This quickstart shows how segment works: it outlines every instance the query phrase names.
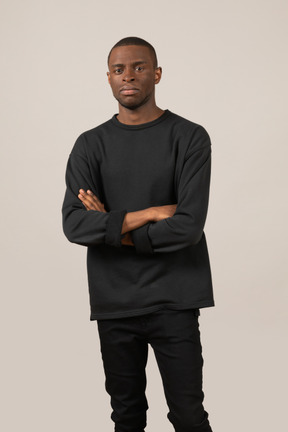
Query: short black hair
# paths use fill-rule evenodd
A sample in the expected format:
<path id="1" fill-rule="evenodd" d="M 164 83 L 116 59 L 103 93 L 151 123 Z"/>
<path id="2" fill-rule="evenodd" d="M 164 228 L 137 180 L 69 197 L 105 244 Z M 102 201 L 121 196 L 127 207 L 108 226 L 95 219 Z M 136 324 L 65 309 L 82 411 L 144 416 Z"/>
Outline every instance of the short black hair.
<path id="1" fill-rule="evenodd" d="M 120 46 L 137 45 L 145 46 L 149 48 L 150 52 L 152 55 L 154 66 L 156 69 L 158 66 L 158 62 L 156 52 L 154 48 L 150 43 L 143 39 L 142 38 L 130 36 L 131 37 L 126 37 L 117 42 L 111 49 L 108 56 L 107 63 L 109 67 L 109 61 L 111 53 L 113 49 Z"/>

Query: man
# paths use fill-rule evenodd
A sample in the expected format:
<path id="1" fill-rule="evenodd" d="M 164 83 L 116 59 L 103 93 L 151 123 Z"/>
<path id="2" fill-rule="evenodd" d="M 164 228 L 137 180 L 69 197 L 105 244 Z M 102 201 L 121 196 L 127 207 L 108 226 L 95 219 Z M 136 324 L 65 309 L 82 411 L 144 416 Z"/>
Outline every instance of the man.
<path id="1" fill-rule="evenodd" d="M 108 56 L 108 80 L 120 111 L 106 122 L 81 134 L 77 139 L 69 156 L 66 172 L 67 187 L 63 204 L 63 228 L 68 240 L 87 247 L 87 263 L 91 314 L 89 319 L 97 321 L 104 371 L 106 376 L 105 387 L 111 398 L 112 415 L 116 432 L 144 432 L 148 403 L 145 395 L 146 381 L 145 369 L 149 343 L 152 347 L 159 367 L 169 411 L 167 415 L 176 432 L 207 432 L 212 430 L 203 406 L 202 374 L 203 362 L 198 319 L 201 308 L 214 306 L 212 283 L 207 245 L 203 229 L 207 215 L 211 166 L 211 142 L 208 134 L 203 127 L 156 105 L 155 98 L 155 86 L 161 80 L 162 68 L 158 66 L 156 53 L 152 45 L 140 38 L 128 37 L 114 45 Z"/>

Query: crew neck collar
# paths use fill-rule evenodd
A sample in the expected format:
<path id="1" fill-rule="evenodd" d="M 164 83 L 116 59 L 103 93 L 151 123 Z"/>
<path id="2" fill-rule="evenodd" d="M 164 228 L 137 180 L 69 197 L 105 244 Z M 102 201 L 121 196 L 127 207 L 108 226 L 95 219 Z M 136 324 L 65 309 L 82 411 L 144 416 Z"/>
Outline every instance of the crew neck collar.
<path id="1" fill-rule="evenodd" d="M 136 130 L 151 127 L 159 123 L 168 117 L 171 113 L 167 108 L 159 117 L 149 122 L 138 124 L 129 125 L 131 124 L 125 124 L 119 121 L 116 116 L 118 115 L 118 113 L 113 115 L 111 119 L 112 123 L 116 126 L 127 130 Z"/>

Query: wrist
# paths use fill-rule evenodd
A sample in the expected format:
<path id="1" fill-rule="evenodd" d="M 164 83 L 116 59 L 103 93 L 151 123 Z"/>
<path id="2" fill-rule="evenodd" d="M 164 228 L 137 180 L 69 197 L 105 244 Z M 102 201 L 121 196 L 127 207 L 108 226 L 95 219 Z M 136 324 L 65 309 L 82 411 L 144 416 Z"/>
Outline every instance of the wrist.
<path id="1" fill-rule="evenodd" d="M 157 216 L 156 207 L 151 207 L 147 209 L 147 212 L 148 222 L 155 222 L 157 218 Z"/>

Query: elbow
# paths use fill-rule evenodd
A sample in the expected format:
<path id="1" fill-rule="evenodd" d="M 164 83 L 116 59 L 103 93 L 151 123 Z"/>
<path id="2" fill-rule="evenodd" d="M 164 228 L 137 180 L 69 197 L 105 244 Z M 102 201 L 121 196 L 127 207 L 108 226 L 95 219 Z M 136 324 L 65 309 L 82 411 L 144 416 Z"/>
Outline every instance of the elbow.
<path id="1" fill-rule="evenodd" d="M 83 240 L 79 234 L 77 227 L 77 225 L 73 219 L 71 219 L 71 214 L 69 218 L 69 216 L 63 216 L 62 222 L 62 226 L 63 232 L 68 241 L 75 244 L 84 245 Z"/>
<path id="2" fill-rule="evenodd" d="M 76 237 L 75 232 L 68 227 L 66 223 L 63 223 L 62 228 L 63 228 L 63 232 L 65 236 L 68 240 L 69 242 L 73 243 L 77 243 L 77 235 Z"/>
<path id="3" fill-rule="evenodd" d="M 63 226 L 63 231 L 65 235 L 69 242 L 75 244 L 88 247 L 90 244 L 90 243 L 81 237 L 81 239 L 78 235 L 77 237 L 77 233 L 74 232 L 66 229 Z"/>
<path id="4" fill-rule="evenodd" d="M 104 243 L 105 239 L 105 230 L 99 226 L 97 230 L 97 222 L 92 212 L 84 212 L 79 213 L 74 211 L 63 215 L 62 224 L 63 231 L 65 235 L 69 242 L 77 244 L 83 246 L 95 246 Z M 89 213 L 91 218 L 92 216 L 92 221 L 87 220 L 88 214 Z"/>
<path id="5" fill-rule="evenodd" d="M 189 222 L 190 227 L 189 234 L 190 241 L 192 245 L 197 245 L 201 240 L 203 236 L 205 223 L 206 220 L 207 210 L 204 214 L 196 216 L 190 217 Z"/>
<path id="6" fill-rule="evenodd" d="M 197 245 L 200 241 L 202 237 L 203 233 L 203 229 L 200 233 L 200 231 L 196 233 L 193 234 L 193 236 L 191 236 L 191 244 L 193 245 Z"/>
<path id="7" fill-rule="evenodd" d="M 176 230 L 174 226 L 174 234 L 176 242 L 180 241 L 181 244 L 187 246 L 197 245 L 201 240 L 203 232 L 204 225 L 202 221 L 196 221 L 195 218 L 190 216 L 185 219 L 185 223 L 178 223 L 176 228 Z M 170 228 L 172 227 L 171 222 L 169 219 L 165 219 L 166 223 Z"/>
<path id="8" fill-rule="evenodd" d="M 183 226 L 183 234 L 185 233 L 187 239 L 187 243 L 190 245 L 196 245 L 200 242 L 203 235 L 204 224 L 202 219 L 194 217 L 189 216 L 187 220 L 186 227 Z"/>
<path id="9" fill-rule="evenodd" d="M 189 243 L 192 245 L 196 245 L 201 241 L 203 234 L 203 225 L 194 226 L 196 225 L 194 225 L 191 229 L 188 236 L 189 238 Z"/>
<path id="10" fill-rule="evenodd" d="M 73 238 L 70 234 L 69 232 L 69 234 L 64 231 L 64 234 L 67 239 L 70 243 L 77 243 L 75 239 L 76 238 Z"/>
<path id="11" fill-rule="evenodd" d="M 65 236 L 69 242 L 73 243 L 77 243 L 77 241 L 76 236 L 77 238 L 75 227 L 75 222 L 74 211 L 64 203 L 62 207 L 62 229 Z"/>

